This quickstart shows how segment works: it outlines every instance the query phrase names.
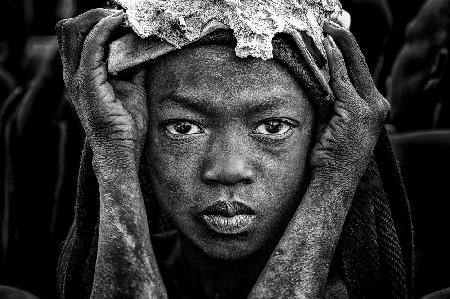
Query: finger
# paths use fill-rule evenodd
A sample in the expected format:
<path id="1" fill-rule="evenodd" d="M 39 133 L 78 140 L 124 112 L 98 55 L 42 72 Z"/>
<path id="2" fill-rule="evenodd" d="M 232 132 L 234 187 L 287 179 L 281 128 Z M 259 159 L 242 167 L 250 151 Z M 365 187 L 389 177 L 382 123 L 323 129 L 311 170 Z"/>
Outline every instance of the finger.
<path id="1" fill-rule="evenodd" d="M 327 56 L 330 70 L 330 84 L 333 91 L 337 99 L 336 100 L 349 105 L 350 108 L 353 104 L 352 102 L 359 97 L 348 75 L 347 70 L 343 56 L 341 52 L 334 42 L 330 36 L 327 36 L 323 41 Z"/>
<path id="2" fill-rule="evenodd" d="M 334 22 L 330 21 L 324 23 L 324 32 L 330 35 L 336 43 L 340 50 L 341 50 L 348 69 L 349 76 L 357 91 L 362 98 L 367 99 L 373 96 L 373 93 L 376 92 L 376 88 L 364 57 L 355 39 L 351 32 Z"/>
<path id="3" fill-rule="evenodd" d="M 99 71 L 101 68 L 101 76 L 96 79 L 105 81 L 107 74 L 104 60 L 104 47 L 109 38 L 114 30 L 122 24 L 124 19 L 123 11 L 119 13 L 106 17 L 99 21 L 90 32 L 86 38 L 84 44 L 81 56 L 80 69 L 86 72 L 95 71 Z M 103 82 L 97 82 L 100 84 Z"/>
<path id="4" fill-rule="evenodd" d="M 91 10 L 74 18 L 62 20 L 57 23 L 55 28 L 65 73 L 68 78 L 71 79 L 78 68 L 79 63 L 84 40 L 94 25 L 100 20 L 106 16 L 111 15 L 118 10 L 99 9 Z"/>

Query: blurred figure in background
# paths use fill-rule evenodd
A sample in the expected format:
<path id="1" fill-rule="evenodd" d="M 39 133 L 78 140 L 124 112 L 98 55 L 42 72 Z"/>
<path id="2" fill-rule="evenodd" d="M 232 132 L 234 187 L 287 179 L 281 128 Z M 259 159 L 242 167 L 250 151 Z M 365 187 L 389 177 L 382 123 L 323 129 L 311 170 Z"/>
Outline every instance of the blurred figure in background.
<path id="1" fill-rule="evenodd" d="M 10 49 L 8 41 L 5 39 L 5 35 L 0 32 L 0 106 L 13 90 L 16 85 L 16 81 L 12 74 L 7 70 L 5 64 L 8 59 Z M 0 23 L 0 28 L 2 26 Z"/>
<path id="2" fill-rule="evenodd" d="M 427 130 L 435 128 L 450 128 L 450 102 L 449 95 L 450 87 L 449 64 L 450 28 L 449 24 L 450 14 L 450 2 L 446 0 L 436 0 L 427 2 L 417 16 L 408 25 L 405 33 L 406 39 L 393 66 L 391 77 L 388 82 L 391 86 L 388 96 L 392 104 L 392 122 L 398 132 L 418 130 Z"/>
<path id="3" fill-rule="evenodd" d="M 17 81 L 21 80 L 21 74 L 20 69 L 21 58 L 26 37 L 26 27 L 23 12 L 22 14 L 23 7 L 20 2 L 15 2 L 11 0 L 2 0 L 0 3 L 0 11 L 5 12 L 0 20 L 0 107 L 16 86 Z M 11 24 L 14 24 L 14 30 L 11 30 Z"/>
<path id="4" fill-rule="evenodd" d="M 352 17 L 351 22 L 351 30 L 358 42 L 365 57 L 373 77 L 376 78 L 377 75 L 383 63 L 383 56 L 385 45 L 393 24 L 392 15 L 386 0 L 341 0 L 344 9 L 348 11 Z"/>
<path id="5" fill-rule="evenodd" d="M 393 63 L 405 39 L 404 33 L 407 25 L 415 16 L 425 1 L 423 0 L 410 0 L 405 3 L 404 1 L 392 0 L 386 0 L 390 9 L 392 16 L 392 27 L 390 33 L 386 42 L 384 54 L 383 58 L 383 62 L 379 64 L 379 68 L 377 72 L 376 81 L 379 89 L 382 94 L 386 95 L 385 83 L 386 79 L 390 74 Z"/>
<path id="6" fill-rule="evenodd" d="M 421 295 L 450 286 L 448 271 L 450 264 L 450 243 L 448 237 L 450 233 L 450 192 L 448 185 L 450 178 L 450 75 L 449 71 L 450 27 L 450 0 L 428 0 L 416 16 L 408 25 L 405 33 L 406 39 L 393 65 L 391 76 L 386 82 L 392 107 L 391 116 L 392 123 L 399 134 L 392 135 L 393 144 L 399 160 L 408 196 L 410 200 L 415 231 L 415 285 L 416 295 Z"/>
<path id="7" fill-rule="evenodd" d="M 60 244 L 66 235 L 73 217 L 73 200 L 75 193 L 81 143 L 83 136 L 74 112 L 66 99 L 61 70 L 61 63 L 54 34 L 54 26 L 57 20 L 69 17 L 75 13 L 80 13 L 90 8 L 104 5 L 106 1 L 97 1 L 55 0 L 42 2 L 26 0 L 2 0 L 0 4 L 2 11 L 8 11 L 1 20 L 1 36 L 13 37 L 15 48 L 8 43 L 10 56 L 6 64 L 8 71 L 13 74 L 18 86 L 4 102 L 0 101 L 0 256 L 0 285 L 7 285 L 29 291 L 43 298 L 56 298 L 56 265 Z M 19 46 L 17 40 L 23 41 Z"/>

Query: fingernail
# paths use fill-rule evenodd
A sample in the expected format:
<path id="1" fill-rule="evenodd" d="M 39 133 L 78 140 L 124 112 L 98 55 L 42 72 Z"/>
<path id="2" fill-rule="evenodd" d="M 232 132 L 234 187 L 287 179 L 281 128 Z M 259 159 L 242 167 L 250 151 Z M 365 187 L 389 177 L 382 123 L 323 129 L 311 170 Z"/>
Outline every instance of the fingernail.
<path id="1" fill-rule="evenodd" d="M 123 14 L 125 12 L 123 10 L 119 10 L 117 11 L 111 15 L 109 16 L 112 17 L 117 17 Z"/>
<path id="2" fill-rule="evenodd" d="M 328 22 L 332 27 L 337 28 L 341 28 L 342 26 L 334 21 L 332 20 L 328 20 Z"/>
<path id="3" fill-rule="evenodd" d="M 325 49 L 328 50 L 331 48 L 330 43 L 328 37 L 328 35 L 326 35 L 322 40 L 322 44 L 323 44 Z"/>
<path id="4" fill-rule="evenodd" d="M 334 56 L 333 52 L 334 52 L 331 46 L 328 34 L 325 38 L 323 38 L 322 42 L 324 46 L 327 56 L 327 58 L 330 64 L 330 68 L 331 66 L 331 65 L 334 60 Z"/>
<path id="5" fill-rule="evenodd" d="M 328 39 L 329 43 L 332 48 L 337 48 L 337 47 L 336 43 L 335 43 L 333 38 L 329 35 L 328 34 L 326 38 Z"/>

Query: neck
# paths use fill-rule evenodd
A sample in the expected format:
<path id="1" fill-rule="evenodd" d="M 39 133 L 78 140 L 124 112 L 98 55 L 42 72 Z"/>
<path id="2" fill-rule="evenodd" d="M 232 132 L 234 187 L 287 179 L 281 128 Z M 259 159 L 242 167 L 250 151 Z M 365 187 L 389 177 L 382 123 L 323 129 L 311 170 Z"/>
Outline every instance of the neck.
<path id="1" fill-rule="evenodd" d="M 180 240 L 181 258 L 185 268 L 183 280 L 187 283 L 187 287 L 193 291 L 196 296 L 206 298 L 246 298 L 250 292 L 270 256 L 271 251 L 258 253 L 251 257 L 234 261 L 214 259 L 208 256 L 188 240 L 180 234 Z"/>

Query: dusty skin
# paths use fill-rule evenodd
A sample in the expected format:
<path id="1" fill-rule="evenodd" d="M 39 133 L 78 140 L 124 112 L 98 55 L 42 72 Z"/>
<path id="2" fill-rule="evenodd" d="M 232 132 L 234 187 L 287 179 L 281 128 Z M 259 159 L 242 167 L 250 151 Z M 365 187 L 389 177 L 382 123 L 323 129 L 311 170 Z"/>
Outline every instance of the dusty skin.
<path id="1" fill-rule="evenodd" d="M 93 163 L 100 189 L 100 216 L 98 250 L 93 287 L 91 297 L 167 298 L 166 292 L 153 253 L 141 191 L 139 186 L 137 170 L 148 126 L 147 101 L 144 84 L 144 75 L 141 71 L 130 78 L 118 80 L 109 78 L 103 60 L 105 44 L 112 31 L 124 21 L 123 13 L 112 15 L 110 11 L 97 9 L 58 24 L 57 32 L 64 69 L 64 79 L 72 101 L 87 135 L 88 140 L 94 154 Z M 250 294 L 250 298 L 319 298 L 325 293 L 329 266 L 358 181 L 367 165 L 389 108 L 387 101 L 376 90 L 366 64 L 354 39 L 348 31 L 332 23 L 324 25 L 324 32 L 330 36 L 323 41 L 329 62 L 331 77 L 330 84 L 335 96 L 334 115 L 324 128 L 312 149 L 310 163 L 312 176 L 302 200 L 276 248 Z"/>

